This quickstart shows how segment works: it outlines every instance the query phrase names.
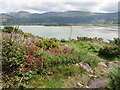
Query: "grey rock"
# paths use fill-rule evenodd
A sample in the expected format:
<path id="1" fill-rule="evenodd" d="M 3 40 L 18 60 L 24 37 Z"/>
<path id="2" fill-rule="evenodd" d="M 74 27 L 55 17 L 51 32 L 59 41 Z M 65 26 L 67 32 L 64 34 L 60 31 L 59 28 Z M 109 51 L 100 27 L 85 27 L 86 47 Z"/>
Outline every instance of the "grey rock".
<path id="1" fill-rule="evenodd" d="M 78 82 L 77 85 L 80 87 L 84 86 Z"/>
<path id="2" fill-rule="evenodd" d="M 104 62 L 100 62 L 100 63 L 97 64 L 101 66 L 107 67 L 107 66 Z"/>
<path id="3" fill-rule="evenodd" d="M 79 66 L 89 72 L 93 73 L 93 71 L 91 67 L 89 66 L 90 65 L 84 62 L 80 62 L 79 65 Z"/>

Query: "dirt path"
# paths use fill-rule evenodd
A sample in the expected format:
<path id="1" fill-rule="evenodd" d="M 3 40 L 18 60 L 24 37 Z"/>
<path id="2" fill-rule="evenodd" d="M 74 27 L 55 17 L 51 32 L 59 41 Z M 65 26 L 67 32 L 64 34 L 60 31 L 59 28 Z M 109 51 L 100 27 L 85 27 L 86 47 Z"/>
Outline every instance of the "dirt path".
<path id="1" fill-rule="evenodd" d="M 93 73 L 89 73 L 89 72 L 86 74 L 85 75 L 71 78 L 68 80 L 69 84 L 67 85 L 70 85 L 65 87 L 69 87 L 74 88 L 72 87 L 79 88 L 77 87 L 82 88 L 103 88 L 107 87 L 107 84 L 109 80 L 108 73 L 114 69 L 114 67 L 119 66 L 120 66 L 120 61 L 110 61 L 109 63 L 109 61 L 99 57 L 99 56 L 96 55 L 91 53 L 87 52 L 87 54 L 96 58 L 96 59 L 101 60 L 101 64 L 100 62 L 97 67 L 94 68 L 94 72 Z M 72 47 L 68 45 L 65 44 L 66 47 L 71 48 L 75 48 L 76 51 L 80 52 L 80 50 L 78 48 Z M 72 81 L 72 85 L 70 84 Z"/>
<path id="2" fill-rule="evenodd" d="M 108 73 L 113 70 L 114 70 L 116 66 L 120 66 L 120 61 L 112 61 L 110 62 L 109 62 L 105 63 L 107 62 L 102 62 L 98 63 L 98 66 L 93 69 L 93 73 L 87 72 L 87 71 L 83 74 L 82 75 L 80 74 L 81 75 L 71 77 L 66 80 L 65 80 L 64 84 L 65 82 L 65 88 L 69 87 L 72 88 L 103 88 L 107 87 L 107 82 L 108 84 L 109 78 Z"/>
<path id="3" fill-rule="evenodd" d="M 90 80 L 88 83 L 88 86 L 89 88 L 104 88 L 107 87 L 107 83 L 109 80 L 108 73 L 114 69 L 114 67 L 116 67 L 116 66 L 120 66 L 120 61 L 111 61 L 111 62 L 108 62 L 108 64 L 103 63 L 103 64 L 98 64 L 98 66 L 95 68 L 95 73 L 97 77 L 94 78 Z M 107 65 L 105 66 L 105 65 Z M 105 64 L 105 65 L 104 65 Z"/>

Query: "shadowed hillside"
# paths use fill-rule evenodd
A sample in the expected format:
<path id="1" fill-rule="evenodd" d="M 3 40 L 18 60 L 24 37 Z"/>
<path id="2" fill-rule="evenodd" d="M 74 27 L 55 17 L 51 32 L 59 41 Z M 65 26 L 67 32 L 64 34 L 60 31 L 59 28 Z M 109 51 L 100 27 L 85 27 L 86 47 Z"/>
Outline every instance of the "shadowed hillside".
<path id="1" fill-rule="evenodd" d="M 58 12 L 48 12 L 40 14 L 38 13 L 31 13 L 23 11 L 18 12 L 8 13 L 0 14 L 0 17 L 3 17 L 3 24 L 30 24 L 37 23 L 35 24 L 40 23 L 70 23 L 79 24 L 77 23 L 82 24 L 117 24 L 118 19 L 117 18 L 118 14 L 117 12 L 115 13 L 95 13 L 91 12 L 79 11 L 74 11 Z"/>

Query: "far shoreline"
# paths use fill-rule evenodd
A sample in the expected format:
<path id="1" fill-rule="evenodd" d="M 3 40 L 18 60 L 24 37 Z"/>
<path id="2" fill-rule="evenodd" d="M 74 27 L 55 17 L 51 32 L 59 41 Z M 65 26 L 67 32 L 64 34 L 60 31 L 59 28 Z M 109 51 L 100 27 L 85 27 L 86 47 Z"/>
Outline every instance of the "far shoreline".
<path id="1" fill-rule="evenodd" d="M 118 26 L 118 24 L 81 24 L 77 25 L 73 24 L 66 26 L 68 25 L 59 26 L 61 25 L 50 25 L 46 26 L 46 25 L 32 24 L 4 24 L 2 25 L 1 23 L 1 26 L 42 26 L 51 27 L 49 26 L 54 27 L 72 27 L 70 26 L 74 27 L 85 26 L 92 26 L 105 27 L 114 26 Z"/>

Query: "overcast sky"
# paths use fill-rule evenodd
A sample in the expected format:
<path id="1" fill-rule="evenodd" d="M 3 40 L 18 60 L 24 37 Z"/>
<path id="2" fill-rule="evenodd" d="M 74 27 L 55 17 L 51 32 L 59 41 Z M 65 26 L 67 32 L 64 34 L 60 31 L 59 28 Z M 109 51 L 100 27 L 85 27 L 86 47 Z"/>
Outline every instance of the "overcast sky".
<path id="1" fill-rule="evenodd" d="M 58 12 L 65 11 L 76 10 L 81 11 L 85 11 L 100 12 L 117 12 L 118 8 L 118 4 L 119 0 L 1 0 L 0 3 L 0 13 L 12 12 L 23 11 L 27 11 L 33 13 L 40 13 L 52 11 Z"/>

